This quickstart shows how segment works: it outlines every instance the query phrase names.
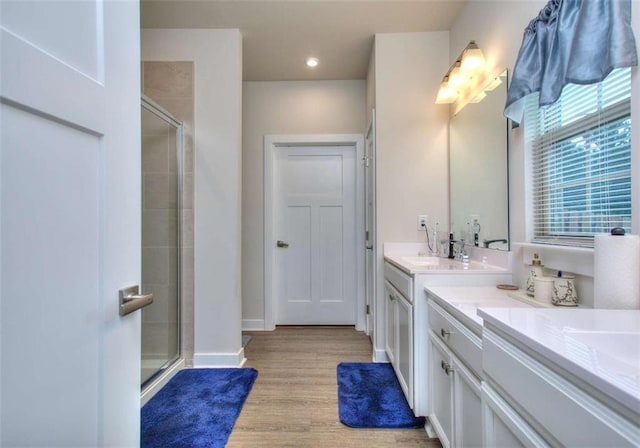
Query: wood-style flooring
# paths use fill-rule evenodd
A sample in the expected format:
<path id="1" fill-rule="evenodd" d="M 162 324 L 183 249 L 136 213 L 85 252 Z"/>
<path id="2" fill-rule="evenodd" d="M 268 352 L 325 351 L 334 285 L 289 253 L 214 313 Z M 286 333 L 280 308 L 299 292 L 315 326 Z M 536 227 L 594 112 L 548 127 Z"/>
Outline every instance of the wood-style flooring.
<path id="1" fill-rule="evenodd" d="M 371 362 L 372 349 L 369 337 L 351 327 L 278 327 L 274 332 L 244 332 L 253 338 L 245 349 L 246 366 L 255 368 L 260 372 L 229 439 L 227 447 L 393 447 L 422 447 L 437 448 L 442 447 L 437 439 L 429 439 L 424 430 L 354 429 L 344 426 L 338 419 L 336 368 L 340 362 Z"/>

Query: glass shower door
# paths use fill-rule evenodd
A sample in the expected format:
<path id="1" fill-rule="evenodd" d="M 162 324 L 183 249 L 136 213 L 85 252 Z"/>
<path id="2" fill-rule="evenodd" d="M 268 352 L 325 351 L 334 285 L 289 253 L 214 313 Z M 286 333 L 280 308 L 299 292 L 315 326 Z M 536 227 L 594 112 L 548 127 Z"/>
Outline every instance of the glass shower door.
<path id="1" fill-rule="evenodd" d="M 142 291 L 154 294 L 154 303 L 142 310 L 142 360 L 141 381 L 143 385 L 167 368 L 180 357 L 180 283 L 181 161 L 182 125 L 161 108 L 143 97 L 142 102 L 142 275 Z"/>

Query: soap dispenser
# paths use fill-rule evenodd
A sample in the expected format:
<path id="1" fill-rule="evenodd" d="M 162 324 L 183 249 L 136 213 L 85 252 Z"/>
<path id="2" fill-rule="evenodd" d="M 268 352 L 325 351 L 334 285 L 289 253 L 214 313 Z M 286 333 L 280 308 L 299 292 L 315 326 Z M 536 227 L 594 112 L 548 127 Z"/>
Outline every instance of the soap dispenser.
<path id="1" fill-rule="evenodd" d="M 532 262 L 530 266 L 530 270 L 529 275 L 527 279 L 526 286 L 526 293 L 530 296 L 534 296 L 534 279 L 537 277 L 542 277 L 544 273 L 543 274 L 543 270 L 544 264 L 543 266 L 539 257 L 538 253 L 535 253 Z"/>

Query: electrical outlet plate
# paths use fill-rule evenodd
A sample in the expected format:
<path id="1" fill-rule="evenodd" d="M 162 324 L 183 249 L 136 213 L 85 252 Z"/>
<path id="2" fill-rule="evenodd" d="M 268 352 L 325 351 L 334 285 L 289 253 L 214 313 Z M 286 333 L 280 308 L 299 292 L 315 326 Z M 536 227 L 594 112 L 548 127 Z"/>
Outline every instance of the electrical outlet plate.
<path id="1" fill-rule="evenodd" d="M 428 217 L 428 215 L 418 215 L 418 230 L 424 231 L 425 227 L 426 228 Z"/>

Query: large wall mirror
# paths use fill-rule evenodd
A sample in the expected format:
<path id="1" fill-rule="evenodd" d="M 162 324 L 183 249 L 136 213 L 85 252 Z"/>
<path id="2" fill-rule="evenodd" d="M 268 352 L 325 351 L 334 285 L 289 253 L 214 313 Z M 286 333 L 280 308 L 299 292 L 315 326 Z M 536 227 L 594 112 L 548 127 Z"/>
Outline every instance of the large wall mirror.
<path id="1" fill-rule="evenodd" d="M 502 83 L 493 90 L 488 92 L 483 101 L 468 104 L 450 120 L 450 223 L 456 239 L 464 239 L 467 244 L 509 251 L 508 195 L 508 125 L 503 113 L 507 90 L 507 70 L 500 75 Z"/>

